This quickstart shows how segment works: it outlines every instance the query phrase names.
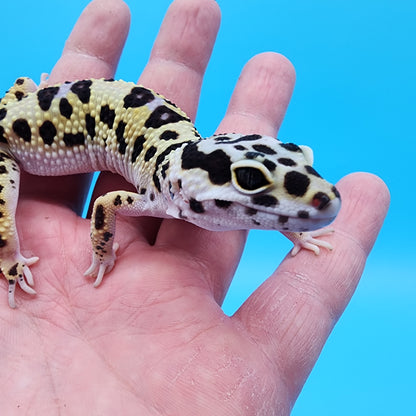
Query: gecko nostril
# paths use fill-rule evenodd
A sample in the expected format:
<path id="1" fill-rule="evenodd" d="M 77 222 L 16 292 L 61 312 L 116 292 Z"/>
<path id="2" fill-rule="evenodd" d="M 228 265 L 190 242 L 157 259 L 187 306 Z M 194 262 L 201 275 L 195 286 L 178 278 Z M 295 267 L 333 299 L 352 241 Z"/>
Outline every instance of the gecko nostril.
<path id="1" fill-rule="evenodd" d="M 325 209 L 323 208 L 327 207 L 330 202 L 330 197 L 326 194 L 322 192 L 319 192 L 315 194 L 312 200 L 312 206 L 317 209 L 320 210 Z"/>

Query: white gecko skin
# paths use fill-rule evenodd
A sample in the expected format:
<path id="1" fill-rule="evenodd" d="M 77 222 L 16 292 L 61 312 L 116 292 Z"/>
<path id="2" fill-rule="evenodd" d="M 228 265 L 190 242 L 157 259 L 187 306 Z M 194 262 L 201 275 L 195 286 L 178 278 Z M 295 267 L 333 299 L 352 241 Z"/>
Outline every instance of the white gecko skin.
<path id="1" fill-rule="evenodd" d="M 168 100 L 148 89 L 129 82 L 99 79 L 84 80 L 39 88 L 30 78 L 19 78 L 0 102 L 0 270 L 9 283 L 9 306 L 15 307 L 14 293 L 17 282 L 25 292 L 35 294 L 30 266 L 37 261 L 38 257 L 26 258 L 22 256 L 15 223 L 15 212 L 18 200 L 20 168 L 32 174 L 53 176 L 96 171 L 111 171 L 121 175 L 136 187 L 137 192 L 115 191 L 100 197 L 95 201 L 91 220 L 92 264 L 85 274 L 96 276 L 95 287 L 100 284 L 104 275 L 114 267 L 116 245 L 114 241 L 116 214 L 179 218 L 209 230 L 266 229 L 281 231 L 295 243 L 294 254 L 302 247 L 319 253 L 319 246 L 331 248 L 330 243 L 314 238 L 330 231 L 320 229 L 333 221 L 339 210 L 341 202 L 339 193 L 334 186 L 323 179 L 312 166 L 313 158 L 311 148 L 281 142 L 275 138 L 253 134 L 220 134 L 203 140 L 185 113 Z"/>

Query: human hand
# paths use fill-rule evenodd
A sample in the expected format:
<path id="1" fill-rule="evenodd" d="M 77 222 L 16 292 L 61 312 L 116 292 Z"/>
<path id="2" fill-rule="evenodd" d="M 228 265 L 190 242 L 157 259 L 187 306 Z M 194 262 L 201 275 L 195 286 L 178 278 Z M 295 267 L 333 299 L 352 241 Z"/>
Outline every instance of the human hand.
<path id="1" fill-rule="evenodd" d="M 356 173 L 343 179 L 337 186 L 343 197 L 343 207 L 332 227 L 337 231 L 329 238 L 336 249 L 330 253 L 323 251 L 319 256 L 306 252 L 285 259 L 276 271 L 244 304 L 232 318 L 225 316 L 220 307 L 243 249 L 246 232 L 209 232 L 180 221 L 143 218 L 118 218 L 116 239 L 120 245 L 116 266 L 97 290 L 83 274 L 90 261 L 89 221 L 80 218 L 71 208 L 79 210 L 85 190 L 86 177 L 42 178 L 24 175 L 17 218 L 24 254 L 38 255 L 40 260 L 32 269 L 38 294 L 34 298 L 20 291 L 16 293 L 17 310 L 10 310 L 4 297 L 0 310 L 3 327 L 0 333 L 2 389 L 0 407 L 3 414 L 64 414 L 217 415 L 288 414 L 317 358 L 326 339 L 353 293 L 388 206 L 388 191 L 377 177 Z M 220 19 L 218 8 L 214 0 L 176 0 L 169 10 L 140 83 L 169 97 L 194 119 L 203 75 L 214 42 Z M 295 78 L 291 64 L 280 55 L 268 53 L 255 56 L 244 68 L 219 131 L 276 135 L 290 98 Z M 50 83 L 76 79 L 113 76 L 127 32 L 129 12 L 121 0 L 95 0 L 89 5 L 77 24 L 59 61 L 50 76 Z M 97 185 L 96 194 L 128 187 L 122 179 L 110 174 L 102 174 Z M 2 281 L 3 291 L 7 291 L 7 282 Z"/>

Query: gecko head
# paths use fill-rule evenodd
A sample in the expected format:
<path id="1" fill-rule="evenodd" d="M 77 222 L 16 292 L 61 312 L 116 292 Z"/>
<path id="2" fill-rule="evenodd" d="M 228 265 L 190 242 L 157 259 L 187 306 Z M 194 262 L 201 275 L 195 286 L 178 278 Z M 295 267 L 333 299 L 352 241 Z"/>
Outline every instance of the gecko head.
<path id="1" fill-rule="evenodd" d="M 182 212 L 189 221 L 208 229 L 248 229 L 252 228 L 299 232 L 315 230 L 328 224 L 335 219 L 341 204 L 340 196 L 335 186 L 323 179 L 312 166 L 313 162 L 313 154 L 311 148 L 283 142 L 269 136 L 228 134 L 216 136 L 186 146 L 182 155 L 182 196 L 189 209 L 183 206 Z"/>

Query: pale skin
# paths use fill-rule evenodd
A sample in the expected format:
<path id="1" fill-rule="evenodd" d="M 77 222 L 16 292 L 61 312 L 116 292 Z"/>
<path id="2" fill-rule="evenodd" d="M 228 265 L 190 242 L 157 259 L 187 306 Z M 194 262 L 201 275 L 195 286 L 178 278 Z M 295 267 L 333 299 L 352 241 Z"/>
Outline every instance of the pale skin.
<path id="1" fill-rule="evenodd" d="M 352 296 L 388 208 L 389 193 L 382 181 L 371 174 L 357 173 L 343 178 L 337 185 L 343 200 L 342 210 L 333 225 L 336 232 L 325 238 L 336 248 L 331 252 L 323 249 L 318 257 L 304 250 L 295 257 L 287 256 L 278 267 L 280 253 L 276 253 L 276 270 L 232 317 L 225 316 L 220 308 L 243 250 L 246 232 L 208 232 L 181 221 L 140 218 L 118 218 L 116 239 L 120 245 L 116 266 L 97 290 L 83 273 L 90 263 L 89 221 L 77 216 L 89 177 L 41 178 L 23 175 L 17 220 L 24 254 L 40 256 L 40 261 L 32 266 L 37 296 L 31 296 L 16 290 L 17 309 L 11 310 L 7 303 L 7 281 L 2 280 L 0 348 L 0 406 L 2 414 L 177 415 L 288 415 L 328 336 Z M 194 119 L 203 75 L 214 43 L 220 20 L 219 6 L 212 0 L 176 0 L 167 13 L 148 64 L 138 82 L 169 97 Z M 288 105 L 295 79 L 294 69 L 287 59 L 275 52 L 256 55 L 244 68 L 218 131 L 276 135 Z M 76 79 L 113 76 L 127 33 L 130 18 L 127 6 L 120 0 L 94 0 L 85 10 L 72 32 L 61 57 L 50 75 L 49 83 Z M 96 195 L 115 189 L 131 189 L 122 179 L 105 173 L 98 182 Z"/>

